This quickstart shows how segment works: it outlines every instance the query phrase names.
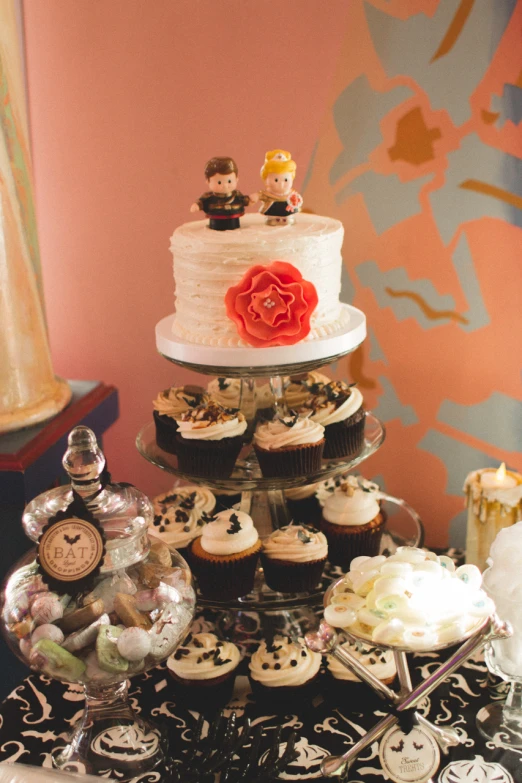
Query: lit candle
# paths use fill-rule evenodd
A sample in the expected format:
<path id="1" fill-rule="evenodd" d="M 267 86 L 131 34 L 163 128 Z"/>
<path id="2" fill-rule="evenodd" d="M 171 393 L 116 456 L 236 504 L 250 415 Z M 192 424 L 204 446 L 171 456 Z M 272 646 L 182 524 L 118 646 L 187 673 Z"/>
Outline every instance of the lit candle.
<path id="1" fill-rule="evenodd" d="M 476 565 L 482 570 L 486 568 L 490 547 L 500 529 L 510 526 L 522 519 L 522 474 L 507 470 L 503 462 L 498 469 L 488 468 L 472 472 L 467 476 L 464 487 L 467 498 L 468 515 L 467 520 L 466 553 L 466 562 Z"/>

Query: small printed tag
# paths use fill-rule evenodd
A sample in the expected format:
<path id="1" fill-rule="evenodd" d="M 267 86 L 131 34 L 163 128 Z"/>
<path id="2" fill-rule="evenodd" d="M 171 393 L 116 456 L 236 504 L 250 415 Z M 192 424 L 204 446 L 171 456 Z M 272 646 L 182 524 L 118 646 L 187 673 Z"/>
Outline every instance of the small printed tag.
<path id="1" fill-rule="evenodd" d="M 383 737 L 380 744 L 379 754 L 382 768 L 388 777 L 396 783 L 427 783 L 436 772 L 440 763 L 440 753 L 438 745 L 434 737 L 428 732 L 416 725 L 409 734 L 405 734 L 398 726 L 393 726 Z"/>
<path id="2" fill-rule="evenodd" d="M 70 593 L 90 589 L 103 563 L 105 552 L 105 535 L 99 522 L 90 512 L 81 498 L 76 495 L 65 511 L 59 511 L 55 516 L 49 519 L 38 541 L 37 562 L 43 579 L 51 589 L 59 593 Z"/>

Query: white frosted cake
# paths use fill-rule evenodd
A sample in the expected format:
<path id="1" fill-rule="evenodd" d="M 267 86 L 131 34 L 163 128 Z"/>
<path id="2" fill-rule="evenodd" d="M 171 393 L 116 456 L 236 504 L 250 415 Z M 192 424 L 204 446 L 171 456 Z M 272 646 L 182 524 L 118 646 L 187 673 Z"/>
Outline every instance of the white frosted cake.
<path id="1" fill-rule="evenodd" d="M 209 230 L 207 220 L 191 222 L 177 228 L 171 239 L 176 289 L 176 313 L 173 324 L 173 333 L 177 338 L 200 345 L 228 347 L 244 346 L 289 345 L 306 340 L 317 340 L 337 333 L 347 326 L 349 315 L 339 301 L 341 282 L 343 227 L 338 220 L 311 214 L 299 214 L 294 224 L 279 227 L 266 225 L 264 215 L 250 214 L 241 217 L 241 229 L 226 231 Z M 262 275 L 257 289 L 250 284 L 250 278 L 260 266 L 275 270 L 283 282 L 274 286 L 267 283 L 268 277 Z M 248 288 L 251 299 L 238 305 L 252 329 L 253 337 L 237 326 L 235 303 Z M 285 331 L 285 322 L 299 320 L 308 306 L 309 330 L 297 326 L 289 337 Z M 296 285 L 313 292 L 299 310 L 295 302 Z M 289 270 L 298 279 L 287 284 L 281 271 Z M 274 262 L 285 262 L 284 266 L 272 266 Z"/>

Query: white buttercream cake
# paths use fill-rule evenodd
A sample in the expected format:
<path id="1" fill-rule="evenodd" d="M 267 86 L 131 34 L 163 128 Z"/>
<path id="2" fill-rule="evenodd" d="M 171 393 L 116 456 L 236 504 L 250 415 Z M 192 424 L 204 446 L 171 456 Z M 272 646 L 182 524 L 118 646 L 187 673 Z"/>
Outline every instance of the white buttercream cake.
<path id="1" fill-rule="evenodd" d="M 178 227 L 171 238 L 171 248 L 174 258 L 174 274 L 176 289 L 176 313 L 172 330 L 176 337 L 196 344 L 225 347 L 246 346 L 233 321 L 226 313 L 225 296 L 230 287 L 237 285 L 248 271 L 257 265 L 267 266 L 275 261 L 282 261 L 290 264 L 300 272 L 304 280 L 311 282 L 317 291 L 318 302 L 310 319 L 310 331 L 304 340 L 316 340 L 335 334 L 346 327 L 349 317 L 339 301 L 341 282 L 343 227 L 338 220 L 312 214 L 299 214 L 294 224 L 279 227 L 266 225 L 264 216 L 256 214 L 242 216 L 240 230 L 216 231 L 208 228 L 208 220 L 191 222 Z"/>

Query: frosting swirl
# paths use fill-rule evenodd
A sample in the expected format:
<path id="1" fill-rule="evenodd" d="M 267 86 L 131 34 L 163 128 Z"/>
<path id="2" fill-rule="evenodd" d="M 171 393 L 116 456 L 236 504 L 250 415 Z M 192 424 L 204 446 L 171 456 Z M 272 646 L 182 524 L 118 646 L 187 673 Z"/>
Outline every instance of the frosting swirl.
<path id="1" fill-rule="evenodd" d="M 328 377 L 317 371 L 313 371 L 308 373 L 305 380 L 291 380 L 291 378 L 284 379 L 289 382 L 285 390 L 284 394 L 286 402 L 289 408 L 295 409 L 304 405 L 310 398 L 311 392 L 309 387 L 315 384 L 324 384 L 330 381 Z"/>
<path id="2" fill-rule="evenodd" d="M 259 539 L 258 534 L 251 517 L 246 513 L 232 509 L 227 509 L 217 514 L 204 528 L 201 537 L 201 548 L 210 554 L 217 555 L 230 555 L 242 552 L 254 546 Z"/>
<path id="3" fill-rule="evenodd" d="M 179 434 L 184 438 L 198 440 L 218 440 L 240 436 L 245 432 L 247 425 L 244 415 L 237 410 L 224 408 L 211 400 L 209 403 L 200 405 L 187 411 L 177 420 Z"/>
<path id="4" fill-rule="evenodd" d="M 326 558 L 328 549 L 326 537 L 320 532 L 309 526 L 295 525 L 289 525 L 274 531 L 263 543 L 263 552 L 268 558 L 282 560 L 286 560 L 298 563 L 309 562 Z"/>
<path id="5" fill-rule="evenodd" d="M 219 677 L 232 671 L 240 664 L 240 651 L 233 643 L 219 640 L 213 633 L 195 633 L 188 636 L 183 645 L 178 648 L 176 652 L 167 659 L 167 667 L 178 677 L 189 680 L 206 680 Z"/>
<path id="6" fill-rule="evenodd" d="M 194 485 L 190 485 L 182 487 L 175 487 L 170 491 L 157 496 L 153 499 L 154 519 L 149 529 L 151 533 L 175 548 L 184 548 L 195 538 L 201 534 L 203 526 L 209 521 L 216 504 L 216 498 L 208 488 Z"/>
<path id="7" fill-rule="evenodd" d="M 201 389 L 189 386 L 183 386 L 179 387 L 173 387 L 166 389 L 159 393 L 157 397 L 153 402 L 153 408 L 161 415 L 165 415 L 174 418 L 178 418 L 191 407 L 190 403 L 199 402 L 208 400 L 208 395 Z"/>
<path id="8" fill-rule="evenodd" d="M 321 663 L 321 655 L 306 648 L 302 639 L 295 643 L 289 637 L 275 636 L 272 645 L 263 640 L 249 662 L 249 668 L 251 677 L 269 687 L 298 686 L 306 683 L 316 676 L 319 671 Z"/>
<path id="9" fill-rule="evenodd" d="M 347 650 L 373 674 L 380 680 L 386 680 L 392 678 L 396 675 L 396 669 L 393 650 L 381 650 L 374 646 L 358 642 L 353 643 L 346 641 L 341 644 L 341 647 Z M 327 665 L 329 670 L 336 679 L 357 682 L 361 681 L 352 670 L 348 668 L 332 656 L 328 656 Z"/>
<path id="10" fill-rule="evenodd" d="M 333 381 L 322 386 L 318 394 L 314 395 L 306 404 L 303 410 L 307 412 L 312 411 L 310 418 L 324 426 L 344 421 L 355 413 L 361 408 L 363 401 L 362 393 L 355 387 L 351 387 L 341 382 Z"/>
<path id="11" fill-rule="evenodd" d="M 376 485 L 363 479 L 359 480 L 353 476 L 348 476 L 342 484 L 338 487 L 325 499 L 323 509 L 323 516 L 326 521 L 335 524 L 345 526 L 353 526 L 366 524 L 375 518 L 380 512 L 380 508 L 377 495 L 378 489 Z"/>
<path id="12" fill-rule="evenodd" d="M 318 443 L 324 439 L 324 427 L 308 418 L 294 416 L 265 422 L 259 424 L 254 434 L 254 444 L 265 450 L 281 449 L 286 447 Z"/>
<path id="13" fill-rule="evenodd" d="M 239 408 L 240 404 L 241 386 L 241 379 L 233 378 L 218 377 L 210 381 L 207 387 L 208 393 L 214 401 L 226 408 Z"/>

